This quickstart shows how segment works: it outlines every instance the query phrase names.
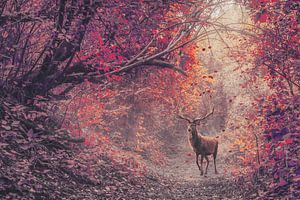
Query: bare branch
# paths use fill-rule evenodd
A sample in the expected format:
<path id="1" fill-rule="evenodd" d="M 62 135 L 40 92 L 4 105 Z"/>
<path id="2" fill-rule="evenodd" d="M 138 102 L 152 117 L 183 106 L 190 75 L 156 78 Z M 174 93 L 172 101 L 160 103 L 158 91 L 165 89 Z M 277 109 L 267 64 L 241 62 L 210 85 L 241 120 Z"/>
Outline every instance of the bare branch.
<path id="1" fill-rule="evenodd" d="M 132 64 L 132 63 L 145 54 L 148 49 L 151 45 L 153 43 L 154 39 L 152 39 L 140 53 L 139 53 L 126 63 L 128 65 Z"/>

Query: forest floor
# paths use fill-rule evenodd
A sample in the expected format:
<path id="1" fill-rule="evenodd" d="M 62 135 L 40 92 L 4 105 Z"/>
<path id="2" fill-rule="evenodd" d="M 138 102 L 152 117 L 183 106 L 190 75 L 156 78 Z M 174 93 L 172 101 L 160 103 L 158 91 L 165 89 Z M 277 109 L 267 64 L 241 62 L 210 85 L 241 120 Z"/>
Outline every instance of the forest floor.
<path id="1" fill-rule="evenodd" d="M 136 177 L 129 174 L 119 173 L 123 168 L 110 167 L 107 165 L 103 165 L 104 168 L 100 169 L 102 175 L 98 176 L 102 183 L 98 190 L 101 190 L 100 195 L 98 191 L 94 191 L 95 187 L 89 188 L 90 191 L 82 192 L 80 194 L 90 194 L 83 199 L 98 199 L 143 200 L 216 200 L 223 200 L 227 199 L 236 200 L 247 200 L 256 199 L 257 194 L 251 185 L 250 181 L 229 172 L 234 168 L 234 162 L 230 162 L 229 155 L 227 149 L 228 145 L 226 144 L 220 146 L 217 164 L 218 174 L 215 174 L 213 168 L 213 162 L 210 162 L 207 176 L 201 176 L 198 168 L 195 162 L 195 157 L 186 140 L 181 144 L 177 144 L 177 150 L 168 154 L 168 159 L 165 165 L 159 166 L 152 163 L 147 163 L 148 168 L 148 172 L 141 176 Z M 98 196 L 91 195 L 95 192 Z"/>
<path id="2" fill-rule="evenodd" d="M 212 158 L 211 156 L 207 175 L 201 176 L 195 161 L 195 156 L 191 148 L 184 142 L 178 146 L 179 151 L 171 155 L 169 155 L 168 164 L 162 167 L 152 166 L 150 167 L 152 171 L 156 172 L 159 177 L 163 177 L 169 185 L 170 191 L 171 193 L 168 199 L 189 200 L 198 199 L 207 200 L 230 199 L 234 200 L 243 199 L 255 199 L 256 194 L 255 191 L 249 188 L 249 182 L 240 177 L 233 176 L 229 171 L 235 168 L 227 162 L 228 158 L 226 155 L 226 147 L 221 147 L 217 161 L 218 174 L 214 174 L 214 167 Z M 204 160 L 203 169 L 206 165 L 205 158 Z"/>
<path id="3" fill-rule="evenodd" d="M 230 143 L 228 133 L 218 134 L 220 143 L 218 152 L 217 163 L 218 175 L 213 174 L 213 161 L 209 164 L 208 176 L 201 176 L 196 164 L 194 154 L 187 141 L 186 135 L 180 134 L 173 137 L 174 141 L 169 138 L 168 142 L 164 148 L 167 161 L 165 165 L 159 166 L 149 161 L 145 164 L 148 168 L 146 173 L 138 175 L 134 170 L 125 165 L 114 160 L 108 152 L 93 147 L 89 148 L 85 146 L 77 147 L 67 145 L 58 133 L 54 137 L 47 132 L 29 130 L 26 134 L 20 134 L 26 125 L 32 127 L 34 123 L 43 127 L 45 120 L 23 125 L 16 123 L 17 117 L 17 112 L 12 112 L 14 106 L 7 103 L 7 107 L 11 108 L 7 113 L 6 120 L 2 120 L 2 129 L 0 129 L 0 170 L 0 199 L 60 199 L 75 200 L 79 199 L 92 200 L 98 199 L 103 200 L 186 200 L 200 199 L 204 200 L 215 199 L 255 199 L 255 193 L 249 186 L 249 182 L 230 173 L 235 166 L 239 166 L 239 163 L 234 163 L 232 157 L 228 150 Z M 54 148 L 52 144 L 58 144 Z"/>
<path id="4" fill-rule="evenodd" d="M 19 119 L 16 112 L 12 112 L 14 106 L 7 103 L 8 110 L 6 119 L 2 121 L 2 125 L 0 129 L 0 170 L 0 199 L 60 199 L 75 200 L 79 199 L 92 200 L 98 199 L 102 200 L 161 200 L 226 199 L 254 199 L 254 193 L 249 186 L 248 182 L 227 172 L 239 163 L 233 163 L 232 155 L 228 153 L 229 139 L 223 136 L 228 134 L 220 135 L 219 154 L 217 158 L 217 167 L 220 174 L 214 175 L 213 170 L 213 161 L 210 165 L 207 177 L 201 176 L 196 164 L 194 154 L 189 146 L 185 135 L 173 137 L 174 141 L 169 140 L 164 149 L 167 156 L 167 161 L 165 165 L 159 166 L 149 162 L 147 172 L 143 174 L 136 174 L 134 170 L 112 158 L 109 152 L 92 147 L 80 146 L 68 146 L 58 133 L 54 136 L 45 131 L 34 132 L 31 128 L 26 134 L 20 134 L 26 125 L 32 127 L 34 123 L 41 127 L 45 127 L 46 120 L 34 121 L 29 124 L 16 123 Z"/>

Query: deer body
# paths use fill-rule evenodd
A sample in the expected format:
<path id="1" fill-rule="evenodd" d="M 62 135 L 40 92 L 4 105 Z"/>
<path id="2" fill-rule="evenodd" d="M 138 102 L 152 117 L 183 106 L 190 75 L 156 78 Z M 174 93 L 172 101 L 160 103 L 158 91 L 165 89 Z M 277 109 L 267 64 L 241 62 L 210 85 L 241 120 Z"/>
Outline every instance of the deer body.
<path id="1" fill-rule="evenodd" d="M 214 138 L 208 137 L 198 134 L 194 137 L 190 135 L 189 138 L 189 142 L 193 150 L 196 154 L 203 155 L 210 155 L 214 154 L 217 149 L 216 148 L 218 144 L 218 140 Z"/>
<path id="2" fill-rule="evenodd" d="M 203 171 L 202 167 L 203 163 L 203 158 L 205 158 L 207 162 L 205 173 L 206 175 L 209 163 L 208 155 L 213 155 L 214 161 L 215 172 L 217 175 L 216 163 L 216 159 L 218 148 L 218 140 L 215 138 L 204 136 L 197 132 L 197 128 L 196 127 L 199 123 L 199 122 L 203 120 L 209 116 L 214 112 L 212 111 L 211 113 L 202 118 L 194 119 L 196 120 L 191 120 L 185 117 L 181 116 L 178 116 L 182 119 L 186 119 L 189 123 L 188 130 L 188 136 L 189 142 L 192 148 L 196 155 L 196 163 L 201 173 L 201 175 L 203 175 Z M 200 167 L 198 160 L 200 154 L 201 156 L 201 165 Z"/>

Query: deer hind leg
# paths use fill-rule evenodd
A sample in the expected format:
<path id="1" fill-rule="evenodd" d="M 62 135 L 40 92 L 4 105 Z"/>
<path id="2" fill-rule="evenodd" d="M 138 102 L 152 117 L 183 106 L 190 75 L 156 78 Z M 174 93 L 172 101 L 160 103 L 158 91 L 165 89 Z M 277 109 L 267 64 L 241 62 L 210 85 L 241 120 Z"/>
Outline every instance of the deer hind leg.
<path id="1" fill-rule="evenodd" d="M 216 166 L 216 159 L 217 155 L 218 143 L 215 148 L 215 150 L 213 156 L 214 162 L 215 174 L 218 174 Z"/>
<path id="2" fill-rule="evenodd" d="M 201 176 L 203 174 L 202 167 L 202 161 L 201 164 L 201 168 L 198 161 L 198 159 L 199 155 L 197 153 L 196 156 L 196 163 L 198 167 L 200 172 L 201 172 Z"/>
<path id="3" fill-rule="evenodd" d="M 207 163 L 205 173 L 206 175 L 207 173 L 209 162 L 209 160 L 206 154 L 205 157 Z"/>

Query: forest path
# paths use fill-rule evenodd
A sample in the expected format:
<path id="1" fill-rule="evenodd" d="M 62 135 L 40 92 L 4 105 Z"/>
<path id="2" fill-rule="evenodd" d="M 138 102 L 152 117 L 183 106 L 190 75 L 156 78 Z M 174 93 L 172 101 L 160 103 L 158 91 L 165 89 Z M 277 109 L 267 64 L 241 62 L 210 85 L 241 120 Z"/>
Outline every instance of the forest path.
<path id="1" fill-rule="evenodd" d="M 189 200 L 197 199 L 206 200 L 231 199 L 235 200 L 242 199 L 252 199 L 249 196 L 249 191 L 246 191 L 241 181 L 237 181 L 237 178 L 230 174 L 229 171 L 235 167 L 230 165 L 228 161 L 229 158 L 226 155 L 227 149 L 226 151 L 227 145 L 221 146 L 218 152 L 219 154 L 217 158 L 217 166 L 218 174 L 214 173 L 213 157 L 209 155 L 209 164 L 207 176 L 201 176 L 195 160 L 195 155 L 192 150 L 188 145 L 186 141 L 182 143 L 178 145 L 178 150 L 171 155 L 169 155 L 169 159 L 167 165 L 160 167 L 151 167 L 153 171 L 170 181 L 172 183 L 170 187 L 174 199 Z M 204 160 L 203 167 L 205 168 L 206 164 L 205 159 Z"/>

